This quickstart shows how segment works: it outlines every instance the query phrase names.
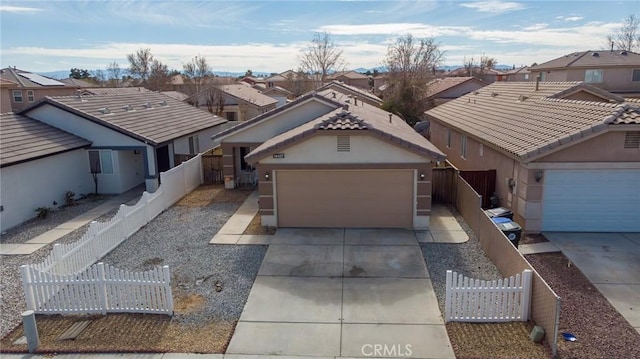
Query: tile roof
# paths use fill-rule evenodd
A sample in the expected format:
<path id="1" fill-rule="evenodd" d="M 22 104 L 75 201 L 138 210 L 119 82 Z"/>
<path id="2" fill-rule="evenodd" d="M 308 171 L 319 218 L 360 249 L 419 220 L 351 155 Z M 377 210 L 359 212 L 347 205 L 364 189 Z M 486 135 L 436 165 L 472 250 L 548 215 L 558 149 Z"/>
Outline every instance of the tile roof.
<path id="1" fill-rule="evenodd" d="M 574 140 L 605 129 L 609 125 L 639 123 L 639 107 L 629 103 L 584 101 L 553 98 L 555 94 L 563 92 L 570 94 L 572 89 L 584 89 L 594 93 L 598 93 L 595 87 L 579 82 L 539 83 L 539 90 L 535 90 L 536 82 L 503 82 L 490 85 L 462 97 L 439 106 L 426 112 L 427 117 L 475 137 L 514 157 L 525 161 L 530 160 L 547 151 Z"/>
<path id="2" fill-rule="evenodd" d="M 341 77 L 345 77 L 351 79 L 368 79 L 368 76 L 365 75 L 354 71 L 344 71 L 342 72 L 337 72 L 332 74 L 327 77 L 330 79 L 337 79 Z"/>
<path id="3" fill-rule="evenodd" d="M 87 81 L 79 79 L 71 78 L 67 78 L 65 79 L 61 79 L 60 82 L 62 82 L 68 85 L 73 85 L 71 86 L 86 88 L 90 87 L 94 87 L 98 84 Z"/>
<path id="4" fill-rule="evenodd" d="M 0 167 L 3 167 L 72 150 L 90 145 L 92 143 L 87 140 L 56 128 L 24 116 L 10 113 L 0 115 Z"/>
<path id="5" fill-rule="evenodd" d="M 82 95 L 97 95 L 101 96 L 110 95 L 122 95 L 129 94 L 148 93 L 153 92 L 143 87 L 101 87 L 97 88 L 86 88 L 82 89 Z"/>
<path id="6" fill-rule="evenodd" d="M 74 85 L 66 84 L 57 80 L 18 69 L 9 67 L 10 68 L 6 68 L 0 69 L 0 79 L 11 81 L 16 83 L 17 87 L 30 88 L 34 87 L 36 88 L 40 87 L 61 88 L 77 88 L 80 86 Z M 35 76 L 38 78 L 46 80 L 51 82 L 51 85 L 43 85 L 39 83 L 32 81 L 27 77 Z"/>
<path id="7" fill-rule="evenodd" d="M 245 101 L 259 107 L 269 106 L 277 103 L 279 101 L 269 96 L 264 95 L 259 91 L 250 86 L 242 84 L 231 84 L 227 85 L 222 85 L 214 86 L 226 94 L 238 99 Z M 204 90 L 197 94 L 191 96 L 196 98 L 211 91 L 211 88 Z"/>
<path id="8" fill-rule="evenodd" d="M 522 67 L 513 69 L 505 71 L 502 73 L 509 75 L 520 74 L 518 73 L 525 74 L 530 73 L 529 68 L 530 67 L 524 66 Z"/>
<path id="9" fill-rule="evenodd" d="M 367 98 L 373 104 L 377 104 L 378 106 L 382 104 L 382 99 L 372 93 L 357 87 L 348 85 L 342 82 L 338 81 L 332 81 L 315 90 L 319 93 L 324 92 L 329 89 L 334 89 L 345 94 L 360 96 Z"/>
<path id="10" fill-rule="evenodd" d="M 381 109 L 360 101 L 357 106 L 353 103 L 346 103 L 348 108 L 338 108 L 315 119 L 281 134 L 263 143 L 245 157 L 248 162 L 256 162 L 261 158 L 273 152 L 289 146 L 319 131 L 329 131 L 336 130 L 368 133 L 388 141 L 407 150 L 423 156 L 440 160 L 445 160 L 444 154 L 399 117 Z M 340 100 L 348 101 L 348 97 L 343 96 Z"/>
<path id="11" fill-rule="evenodd" d="M 445 77 L 432 80 L 427 85 L 426 98 L 434 97 L 441 93 L 464 83 L 471 82 L 475 82 L 484 87 L 485 83 L 479 80 L 474 77 Z"/>
<path id="12" fill-rule="evenodd" d="M 71 96 L 47 97 L 33 105 L 21 111 L 20 114 L 28 114 L 33 108 L 48 104 L 76 114 L 90 121 L 95 122 L 131 137 L 157 145 L 227 122 L 226 120 L 160 93 L 154 92 L 142 92 L 125 95 L 95 96 Z"/>
<path id="13" fill-rule="evenodd" d="M 162 91 L 161 93 L 165 95 L 173 98 L 177 100 L 182 101 L 186 100 L 189 96 L 186 94 L 182 92 L 178 91 Z"/>
<path id="14" fill-rule="evenodd" d="M 536 65 L 529 68 L 531 70 L 536 71 L 549 69 L 566 68 L 598 67 L 621 66 L 640 66 L 640 54 L 628 51 L 611 51 L 607 50 L 591 51 L 576 52 Z"/>

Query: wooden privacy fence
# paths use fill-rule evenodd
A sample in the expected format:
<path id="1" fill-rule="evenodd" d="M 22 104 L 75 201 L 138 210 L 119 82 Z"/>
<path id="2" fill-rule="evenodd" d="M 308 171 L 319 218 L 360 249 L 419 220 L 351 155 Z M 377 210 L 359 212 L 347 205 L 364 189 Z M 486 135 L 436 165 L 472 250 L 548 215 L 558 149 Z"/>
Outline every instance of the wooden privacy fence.
<path id="1" fill-rule="evenodd" d="M 222 183 L 223 181 L 222 169 L 223 169 L 222 159 L 222 155 L 206 154 L 202 154 L 203 183 Z"/>
<path id="2" fill-rule="evenodd" d="M 508 278 L 490 281 L 469 278 L 447 269 L 446 278 L 445 321 L 480 322 L 494 322 L 525 321 L 529 319 L 532 274 L 532 270 L 523 270 L 522 275 L 517 274 Z"/>
<path id="3" fill-rule="evenodd" d="M 115 313 L 133 312 L 134 313 L 173 314 L 173 301 L 170 284 L 170 274 L 168 266 L 160 267 L 144 272 L 130 272 L 118 269 L 107 264 L 99 263 L 78 273 L 61 275 L 44 272 L 26 265 L 20 267 L 25 295 L 28 309 L 40 314 Z"/>

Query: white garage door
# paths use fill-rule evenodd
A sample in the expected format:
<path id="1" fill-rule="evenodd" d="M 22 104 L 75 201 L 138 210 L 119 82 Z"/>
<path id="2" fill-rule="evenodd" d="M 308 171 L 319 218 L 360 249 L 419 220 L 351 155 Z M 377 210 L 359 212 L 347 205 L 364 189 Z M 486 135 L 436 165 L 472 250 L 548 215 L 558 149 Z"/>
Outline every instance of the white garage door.
<path id="1" fill-rule="evenodd" d="M 333 171 L 276 171 L 276 190 L 278 225 L 282 227 L 370 227 L 411 228 L 413 220 L 413 183 L 414 176 L 412 170 L 337 170 Z"/>
<path id="2" fill-rule="evenodd" d="M 640 170 L 546 170 L 544 176 L 543 209 L 543 218 L 542 227 L 544 231 L 608 232 L 640 232 Z"/>

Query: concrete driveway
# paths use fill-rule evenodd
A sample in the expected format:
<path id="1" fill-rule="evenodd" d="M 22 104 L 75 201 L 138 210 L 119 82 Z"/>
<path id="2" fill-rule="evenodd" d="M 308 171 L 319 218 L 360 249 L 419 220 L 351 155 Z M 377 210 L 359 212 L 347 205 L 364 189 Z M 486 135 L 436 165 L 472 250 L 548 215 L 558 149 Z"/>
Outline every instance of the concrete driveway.
<path id="1" fill-rule="evenodd" d="M 227 355 L 274 355 L 332 357 L 386 357 L 455 358 L 452 350 L 424 260 L 414 232 L 398 230 L 334 229 L 279 229 L 267 252 L 227 351 Z"/>
<path id="2" fill-rule="evenodd" d="M 562 233 L 550 232 L 543 235 L 561 250 L 585 275 L 594 285 L 640 334 L 640 233 Z"/>

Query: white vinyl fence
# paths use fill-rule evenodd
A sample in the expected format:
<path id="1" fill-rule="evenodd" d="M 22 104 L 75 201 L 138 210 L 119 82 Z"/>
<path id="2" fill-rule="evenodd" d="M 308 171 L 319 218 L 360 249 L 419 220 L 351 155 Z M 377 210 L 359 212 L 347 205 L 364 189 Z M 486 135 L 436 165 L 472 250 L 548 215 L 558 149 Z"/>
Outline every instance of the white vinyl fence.
<path id="1" fill-rule="evenodd" d="M 120 285 L 106 283 L 104 288 L 110 288 L 119 294 L 117 298 L 88 293 L 94 293 L 101 286 L 88 283 L 94 279 L 87 279 L 91 272 L 98 275 L 99 266 L 91 266 L 103 257 L 173 204 L 202 184 L 202 175 L 201 154 L 160 175 L 161 186 L 152 194 L 145 191 L 139 201 L 133 206 L 121 205 L 116 215 L 108 222 L 92 222 L 87 231 L 78 241 L 67 244 L 55 244 L 49 256 L 40 263 L 22 266 L 23 285 L 28 307 L 39 313 L 88 313 L 110 311 L 131 311 L 149 313 L 171 313 L 173 307 L 168 276 L 166 276 L 166 294 L 160 295 L 152 284 L 155 279 L 145 281 L 151 272 L 135 273 L 114 270 L 119 277 L 109 277 Z M 97 305 L 100 300 L 107 300 L 106 304 Z"/>
<path id="2" fill-rule="evenodd" d="M 131 312 L 138 313 L 173 314 L 173 301 L 170 284 L 170 274 L 168 266 L 157 268 L 144 272 L 130 272 L 118 269 L 107 264 L 98 263 L 78 273 L 62 275 L 49 273 L 24 265 L 20 267 L 28 310 L 32 310 L 36 313 L 45 314 L 96 313 L 101 314 Z"/>
<path id="3" fill-rule="evenodd" d="M 529 317 L 531 294 L 532 270 L 525 270 L 520 274 L 508 278 L 490 281 L 471 279 L 448 269 L 446 277 L 445 321 L 480 322 L 528 321 Z"/>

